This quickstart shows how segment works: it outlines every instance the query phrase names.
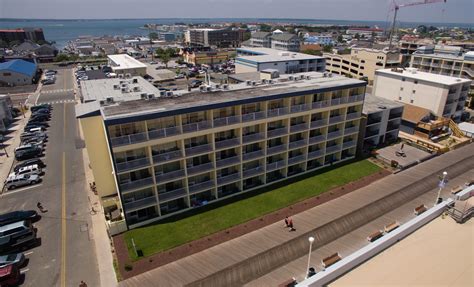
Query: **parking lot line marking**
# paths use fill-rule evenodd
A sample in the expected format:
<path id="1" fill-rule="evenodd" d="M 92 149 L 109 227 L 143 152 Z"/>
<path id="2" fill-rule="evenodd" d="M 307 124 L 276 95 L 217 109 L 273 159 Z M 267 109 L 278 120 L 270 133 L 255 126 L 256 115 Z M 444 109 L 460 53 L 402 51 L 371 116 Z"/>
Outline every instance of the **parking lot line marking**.
<path id="1" fill-rule="evenodd" d="M 65 194 L 66 188 L 66 168 L 65 153 L 63 150 L 62 163 L 62 184 L 61 199 L 62 203 L 61 224 L 61 251 L 61 286 L 64 287 L 66 286 L 66 192 Z M 62 123 L 65 125 L 65 122 Z"/>
<path id="2" fill-rule="evenodd" d="M 20 192 L 28 190 L 33 188 L 38 187 L 42 185 L 42 183 L 40 184 L 34 185 L 27 187 L 19 189 L 17 189 L 13 191 L 8 191 L 3 193 L 2 197 L 6 196 Z"/>
<path id="3" fill-rule="evenodd" d="M 26 269 L 20 269 L 20 273 L 23 274 L 29 271 L 29 268 L 24 268 Z"/>
<path id="4" fill-rule="evenodd" d="M 25 252 L 24 255 L 26 256 L 30 255 L 34 253 L 33 251 L 28 251 L 30 252 Z"/>

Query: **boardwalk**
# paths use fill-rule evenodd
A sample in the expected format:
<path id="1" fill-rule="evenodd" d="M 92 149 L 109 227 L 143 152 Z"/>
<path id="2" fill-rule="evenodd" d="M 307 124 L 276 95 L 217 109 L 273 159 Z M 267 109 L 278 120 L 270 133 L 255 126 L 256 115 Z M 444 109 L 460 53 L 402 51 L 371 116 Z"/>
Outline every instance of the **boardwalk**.
<path id="1" fill-rule="evenodd" d="M 288 232 L 279 222 L 172 263 L 123 281 L 119 286 L 224 286 L 241 285 L 264 277 L 268 273 L 304 256 L 308 247 L 307 239 L 311 234 L 317 238 L 313 246 L 316 250 L 334 242 L 334 246 L 328 248 L 325 252 L 330 253 L 336 250 L 352 250 L 358 246 L 356 242 L 349 240 L 342 242 L 334 240 L 343 236 L 349 236 L 351 232 L 378 218 L 380 222 L 375 225 L 380 227 L 397 217 L 402 221 L 408 219 L 400 214 L 391 214 L 401 206 L 418 198 L 425 203 L 429 204 L 428 196 L 423 198 L 424 194 L 437 187 L 437 175 L 446 169 L 452 178 L 460 176 L 474 168 L 474 145 L 470 145 L 448 153 L 395 175 L 389 176 L 371 185 L 294 216 L 297 232 Z M 371 225 L 357 236 L 360 240 L 374 229 Z M 413 206 L 407 206 L 404 213 L 411 214 Z M 290 270 L 285 275 L 295 273 Z"/>

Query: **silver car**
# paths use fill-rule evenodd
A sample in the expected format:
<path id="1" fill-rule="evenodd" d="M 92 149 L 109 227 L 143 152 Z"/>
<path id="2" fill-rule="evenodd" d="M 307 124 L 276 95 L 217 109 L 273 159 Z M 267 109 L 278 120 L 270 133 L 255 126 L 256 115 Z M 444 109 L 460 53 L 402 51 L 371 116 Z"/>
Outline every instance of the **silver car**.
<path id="1" fill-rule="evenodd" d="M 14 189 L 18 187 L 35 184 L 40 182 L 40 179 L 38 175 L 30 175 L 22 174 L 24 175 L 9 176 L 5 181 L 5 188 L 10 189 Z"/>

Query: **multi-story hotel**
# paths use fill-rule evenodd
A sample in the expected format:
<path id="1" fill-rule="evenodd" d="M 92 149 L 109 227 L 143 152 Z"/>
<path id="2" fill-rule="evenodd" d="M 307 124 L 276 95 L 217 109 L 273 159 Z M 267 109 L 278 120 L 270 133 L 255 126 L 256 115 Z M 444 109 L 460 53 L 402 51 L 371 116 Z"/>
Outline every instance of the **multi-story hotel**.
<path id="1" fill-rule="evenodd" d="M 161 92 L 142 78 L 94 80 L 84 82 L 81 88 L 83 103 L 76 107 L 76 114 L 80 121 L 96 184 L 106 214 L 115 209 L 120 210 L 126 221 L 109 223 L 115 231 L 138 227 L 171 215 L 250 191 L 333 164 L 352 159 L 355 155 L 366 82 L 358 80 L 315 72 L 309 72 L 256 81 L 250 81 L 234 85 L 207 85 L 188 91 Z"/>

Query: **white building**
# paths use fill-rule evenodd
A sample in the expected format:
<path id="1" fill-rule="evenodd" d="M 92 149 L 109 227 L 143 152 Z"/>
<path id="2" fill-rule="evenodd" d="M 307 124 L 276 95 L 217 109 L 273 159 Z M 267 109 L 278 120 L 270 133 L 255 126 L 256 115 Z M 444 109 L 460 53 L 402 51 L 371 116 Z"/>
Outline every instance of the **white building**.
<path id="1" fill-rule="evenodd" d="M 114 73 L 118 75 L 124 75 L 129 74 L 132 76 L 144 76 L 146 73 L 146 68 L 147 66 L 143 63 L 133 58 L 126 54 L 118 54 L 114 55 L 108 55 L 108 63 L 111 67 Z"/>
<path id="2" fill-rule="evenodd" d="M 464 79 L 447 76 L 421 72 L 414 68 L 408 68 L 404 70 L 400 69 L 384 69 L 375 71 L 375 77 L 373 95 L 391 100 L 413 105 L 430 110 L 435 116 L 442 117 L 452 118 L 455 120 L 459 120 L 463 111 L 471 80 Z"/>
<path id="3" fill-rule="evenodd" d="M 255 72 L 270 69 L 278 70 L 280 74 L 285 74 L 314 71 L 321 72 L 325 72 L 325 59 L 322 57 L 299 53 L 293 52 L 283 51 L 267 48 L 237 48 L 237 56 L 235 62 L 235 69 L 236 73 L 242 73 Z"/>

